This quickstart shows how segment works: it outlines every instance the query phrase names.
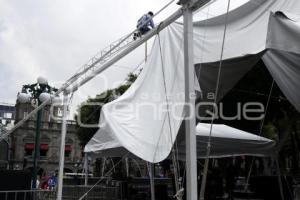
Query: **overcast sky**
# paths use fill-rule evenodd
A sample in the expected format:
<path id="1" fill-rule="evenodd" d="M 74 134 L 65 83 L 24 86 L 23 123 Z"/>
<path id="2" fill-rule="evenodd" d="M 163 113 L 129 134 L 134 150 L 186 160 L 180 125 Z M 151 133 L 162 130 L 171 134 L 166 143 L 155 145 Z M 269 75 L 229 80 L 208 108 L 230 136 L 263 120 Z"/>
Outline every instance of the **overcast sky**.
<path id="1" fill-rule="evenodd" d="M 0 102 L 15 103 L 16 96 L 24 84 L 35 83 L 38 76 L 46 77 L 51 85 L 58 87 L 67 79 L 74 74 L 77 69 L 96 53 L 117 39 L 132 31 L 135 27 L 137 19 L 142 15 L 150 10 L 156 12 L 170 0 L 53 0 L 0 0 L 0 92 Z M 133 70 L 144 57 L 144 46 L 140 48 L 98 77 L 81 88 L 79 92 L 74 96 L 73 103 L 73 107 L 86 99 L 88 95 L 93 96 L 108 88 L 113 88 L 123 82 L 127 74 Z M 210 17 L 226 11 L 226 0 L 220 0 L 213 9 L 200 11 L 197 18 L 206 17 L 208 10 Z M 156 18 L 155 21 L 157 23 L 180 7 L 174 3 L 167 10 Z M 234 0 L 233 7 L 234 7 L 248 0 Z M 104 81 L 106 78 L 110 82 Z"/>

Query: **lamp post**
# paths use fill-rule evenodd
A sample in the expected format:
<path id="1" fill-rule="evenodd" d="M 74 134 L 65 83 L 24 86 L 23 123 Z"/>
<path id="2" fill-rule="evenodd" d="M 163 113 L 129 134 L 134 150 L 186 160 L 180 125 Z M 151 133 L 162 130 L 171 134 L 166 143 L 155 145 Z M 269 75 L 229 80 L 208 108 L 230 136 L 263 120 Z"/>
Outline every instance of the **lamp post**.
<path id="1" fill-rule="evenodd" d="M 7 144 L 7 155 L 6 153 L 7 159 L 7 167 L 6 165 L 7 170 L 9 170 L 10 162 L 10 140 L 8 136 L 7 139 L 6 137 L 3 141 Z M 0 121 L 0 137 L 3 131 L 5 131 L 5 129 L 4 125 L 1 124 L 2 122 Z"/>
<path id="2" fill-rule="evenodd" d="M 57 90 L 57 89 L 48 85 L 48 81 L 44 78 L 40 77 L 37 79 L 37 83 L 33 84 L 23 85 L 21 93 L 18 94 L 18 101 L 21 103 L 26 103 L 31 102 L 31 104 L 35 107 L 39 106 L 40 105 L 45 101 L 49 100 L 49 98 L 55 98 L 54 95 Z M 40 134 L 41 124 L 42 114 L 42 110 L 37 111 L 36 128 L 36 132 L 34 149 L 33 166 L 32 183 L 32 187 L 33 189 L 37 188 L 36 181 L 37 183 L 37 170 L 38 162 L 40 155 Z"/>

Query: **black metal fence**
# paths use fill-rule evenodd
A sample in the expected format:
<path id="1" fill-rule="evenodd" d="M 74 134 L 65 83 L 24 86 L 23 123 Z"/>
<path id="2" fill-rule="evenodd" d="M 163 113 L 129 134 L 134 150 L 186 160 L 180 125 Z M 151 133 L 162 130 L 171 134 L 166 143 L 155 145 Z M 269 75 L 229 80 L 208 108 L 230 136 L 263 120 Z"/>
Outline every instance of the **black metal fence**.
<path id="1" fill-rule="evenodd" d="M 92 186 L 87 186 L 77 185 L 75 186 L 64 186 L 63 189 L 63 200 L 77 200 L 84 196 L 86 192 L 87 194 L 84 199 L 87 200 L 122 200 L 122 194 L 121 187 L 120 185 L 112 186 L 107 186 L 103 185 L 95 186 L 92 189 Z M 87 191 L 91 190 L 90 191 L 90 192 Z"/>
<path id="2" fill-rule="evenodd" d="M 93 186 L 96 183 L 91 183 L 96 181 L 96 179 L 89 181 L 90 185 L 68 185 L 68 181 L 64 184 L 62 194 L 62 200 L 77 200 L 81 199 L 88 200 L 127 200 L 131 199 L 138 200 L 150 200 L 151 196 L 149 178 L 132 178 L 127 180 L 119 181 L 108 179 L 106 179 L 98 185 Z M 0 191 L 0 200 L 56 200 L 57 195 L 56 190 L 45 190 L 40 189 L 36 190 L 10 190 Z M 155 184 L 155 195 L 157 200 L 167 200 L 174 195 L 171 179 L 156 179 L 154 180 Z"/>
<path id="3" fill-rule="evenodd" d="M 55 200 L 56 198 L 56 191 L 44 190 L 17 190 L 13 191 L 0 191 L 0 199 L 3 200 Z"/>
<path id="4" fill-rule="evenodd" d="M 55 190 L 51 191 L 52 190 L 14 190 L 10 191 L 0 191 L 0 200 L 56 200 L 57 194 Z M 121 186 L 103 186 L 99 185 L 101 186 L 96 186 L 85 196 L 84 200 L 102 200 L 100 199 L 107 200 L 122 200 Z M 64 186 L 63 189 L 62 200 L 78 200 L 88 191 L 93 187 L 91 186 L 83 186 L 78 185 L 74 186 Z"/>

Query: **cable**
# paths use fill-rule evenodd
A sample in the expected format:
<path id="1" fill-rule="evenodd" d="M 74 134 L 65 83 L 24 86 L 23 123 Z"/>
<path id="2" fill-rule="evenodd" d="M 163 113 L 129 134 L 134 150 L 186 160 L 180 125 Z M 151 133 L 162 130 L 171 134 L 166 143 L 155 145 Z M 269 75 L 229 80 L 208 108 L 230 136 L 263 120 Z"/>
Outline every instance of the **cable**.
<path id="1" fill-rule="evenodd" d="M 174 175 L 176 191 L 176 195 L 180 190 L 180 187 L 178 181 L 178 172 L 179 166 L 176 150 L 173 145 L 173 137 L 171 123 L 171 119 L 169 111 L 169 104 L 168 93 L 167 89 L 165 73 L 164 69 L 165 69 L 163 60 L 161 42 L 159 33 L 157 34 L 158 38 L 158 41 L 160 54 L 162 65 L 162 70 L 164 87 L 166 100 L 167 106 L 167 115 L 169 127 L 170 136 L 172 149 L 172 158 L 174 169 Z M 181 51 L 177 52 L 179 53 Z M 180 50 L 181 48 L 178 49 Z M 178 55 L 177 58 L 179 57 Z M 178 60 L 177 63 L 178 65 Z"/>
<path id="2" fill-rule="evenodd" d="M 169 110 L 169 103 L 168 94 L 165 77 L 164 64 L 162 53 L 160 37 L 159 32 L 158 35 L 158 39 L 160 54 L 162 65 L 162 69 L 163 79 L 165 94 L 167 106 L 167 115 L 169 127 L 170 136 L 172 149 L 172 159 L 174 167 L 174 175 L 175 181 L 176 191 L 179 191 L 178 178 L 178 174 L 177 170 L 178 166 L 176 162 L 176 157 L 173 146 L 173 140 L 171 122 Z"/>
<path id="3" fill-rule="evenodd" d="M 229 9 L 230 7 L 230 0 L 228 0 L 227 8 L 227 12 L 225 18 L 225 22 L 223 36 L 222 46 L 221 51 L 219 68 L 217 77 L 217 81 L 216 85 L 215 92 L 214 104 L 216 104 L 219 90 L 219 86 L 220 82 L 222 65 L 224 49 L 226 36 L 227 26 Z M 205 162 L 203 175 L 200 193 L 200 200 L 204 199 L 205 190 L 207 175 L 208 167 L 209 163 L 209 159 L 211 148 L 211 141 L 212 129 L 214 120 L 214 116 L 211 121 L 209 136 L 207 146 L 207 152 Z"/>
<path id="4" fill-rule="evenodd" d="M 206 39 L 207 33 L 207 28 L 208 20 L 210 13 L 209 15 L 210 10 L 210 6 L 208 6 L 206 14 L 206 18 L 204 26 L 204 34 L 202 42 L 202 46 L 204 46 L 204 43 Z M 200 63 L 198 72 L 198 76 L 195 77 L 196 79 L 197 82 L 199 77 L 200 78 L 202 66 L 202 62 L 201 63 L 200 61 Z M 202 61 L 203 58 L 203 51 L 201 51 L 200 58 L 201 61 Z M 199 198 L 201 195 L 201 189 L 199 192 Z M 200 86 L 201 97 L 202 99 L 202 95 L 201 88 Z M 213 0 L 215 1 L 212 1 L 212 3 L 216 1 L 217 0 Z"/>
<path id="5" fill-rule="evenodd" d="M 260 92 L 255 92 L 247 90 L 238 89 L 234 89 L 231 91 L 234 91 L 248 94 L 260 96 L 269 97 L 269 94 L 259 93 Z M 280 101 L 280 100 L 287 101 L 288 101 L 285 97 L 281 96 L 275 97 L 277 96 L 272 96 L 269 98 L 274 99 L 276 99 Z"/>
<path id="6" fill-rule="evenodd" d="M 208 7 L 207 11 L 206 15 L 207 14 L 204 26 L 204 36 L 202 42 L 202 46 L 204 46 L 204 42 L 206 39 L 207 34 L 205 33 L 207 33 L 207 29 L 205 28 L 207 28 L 208 20 L 209 11 L 210 7 Z M 198 78 L 199 80 L 202 67 L 203 55 L 203 51 L 201 51 L 200 57 L 201 63 L 200 61 L 198 73 L 196 72 L 196 77 L 195 77 L 199 83 Z M 201 85 L 200 87 L 201 99 L 202 97 Z M 198 74 L 198 77 L 197 75 Z"/>
<path id="7" fill-rule="evenodd" d="M 81 196 L 78 200 L 83 200 L 88 194 L 88 193 L 94 189 L 96 185 L 97 185 L 105 178 L 101 177 L 88 191 Z M 114 167 L 111 168 L 104 176 L 108 175 L 109 173 L 113 171 L 115 167 L 119 165 L 122 161 L 122 159 L 126 157 L 129 153 L 128 151 L 127 153 L 123 155 L 120 159 L 114 166 Z"/>
<path id="8" fill-rule="evenodd" d="M 271 97 L 275 81 L 274 80 L 273 78 L 272 83 L 270 89 L 270 90 L 267 102 L 266 107 L 264 114 L 264 116 L 261 122 L 259 132 L 259 136 L 261 136 L 264 123 L 266 115 L 268 110 L 269 104 Z M 247 174 L 247 178 L 244 190 L 246 192 L 248 188 L 248 185 L 252 171 L 252 170 L 254 163 L 254 158 L 253 156 L 251 163 L 248 175 Z"/>
<path id="9" fill-rule="evenodd" d="M 158 145 L 163 132 L 162 131 L 161 129 L 157 142 L 156 143 L 155 153 L 154 151 L 153 159 L 153 161 L 155 157 L 158 149 Z M 179 51 L 183 48 L 179 48 L 178 50 L 178 54 L 181 52 Z M 177 63 L 175 67 L 179 66 L 178 65 L 178 60 L 175 62 Z M 158 35 L 158 33 L 155 39 L 156 41 L 158 37 L 157 38 Z M 176 57 L 179 58 L 179 56 Z M 165 122 L 166 121 L 162 122 L 165 123 Z M 162 57 L 161 58 L 162 60 Z M 165 118 L 164 119 L 165 121 Z"/>

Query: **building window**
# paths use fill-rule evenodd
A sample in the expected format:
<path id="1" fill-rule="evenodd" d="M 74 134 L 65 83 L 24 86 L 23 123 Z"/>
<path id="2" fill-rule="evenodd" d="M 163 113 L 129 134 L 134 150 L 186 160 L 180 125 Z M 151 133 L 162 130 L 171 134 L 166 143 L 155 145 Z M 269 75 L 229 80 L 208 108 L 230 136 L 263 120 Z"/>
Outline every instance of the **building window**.
<path id="1" fill-rule="evenodd" d="M 12 113 L 4 113 L 4 118 L 9 119 L 13 118 L 12 117 Z"/>
<path id="2" fill-rule="evenodd" d="M 30 158 L 32 158 L 33 157 L 34 145 L 33 143 L 26 143 L 25 146 L 25 157 Z"/>
<path id="3" fill-rule="evenodd" d="M 48 148 L 48 144 L 40 144 L 40 158 L 42 159 L 46 159 L 47 157 Z"/>
<path id="4" fill-rule="evenodd" d="M 70 158 L 71 156 L 71 145 L 65 145 L 65 158 Z"/>
<path id="5" fill-rule="evenodd" d="M 29 158 L 33 158 L 34 150 L 34 143 L 26 143 L 25 146 L 25 157 Z M 42 159 L 46 159 L 48 150 L 48 144 L 40 144 L 40 158 Z"/>
<path id="6" fill-rule="evenodd" d="M 2 119 L 0 120 L 2 125 L 7 125 L 7 123 L 6 119 Z"/>
<path id="7" fill-rule="evenodd" d="M 28 114 L 27 110 L 26 112 L 25 110 L 23 113 L 23 118 L 25 118 Z"/>
<path id="8" fill-rule="evenodd" d="M 63 115 L 63 110 L 60 108 L 58 108 L 57 113 L 57 117 L 62 117 Z"/>

